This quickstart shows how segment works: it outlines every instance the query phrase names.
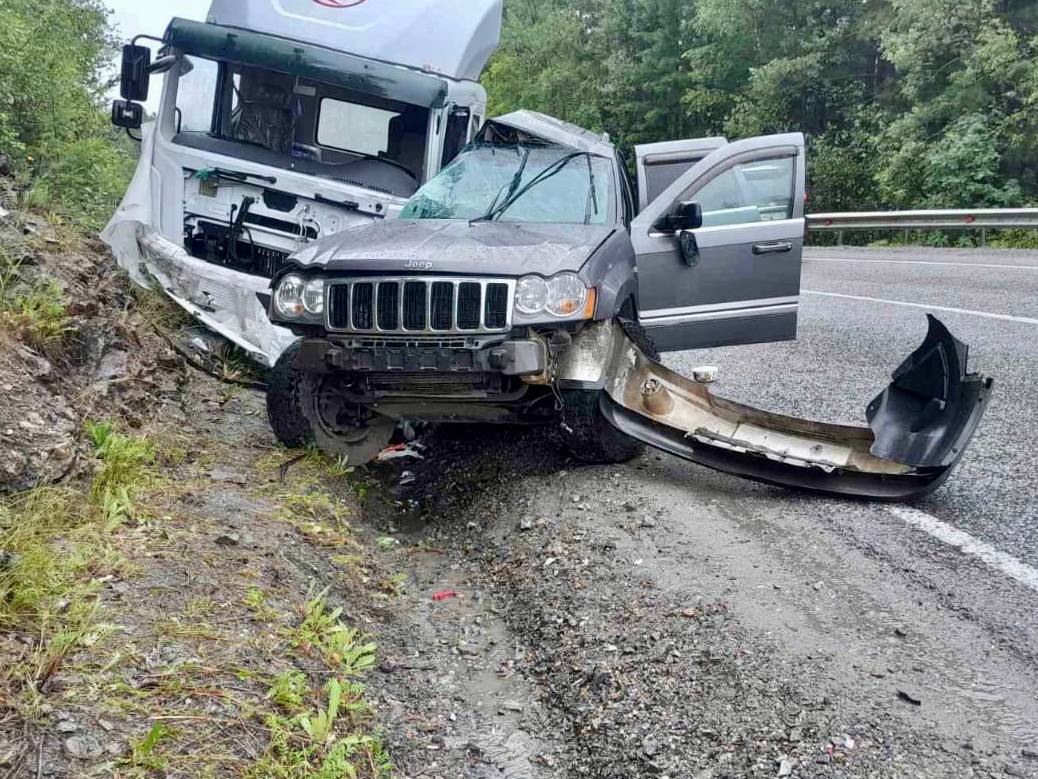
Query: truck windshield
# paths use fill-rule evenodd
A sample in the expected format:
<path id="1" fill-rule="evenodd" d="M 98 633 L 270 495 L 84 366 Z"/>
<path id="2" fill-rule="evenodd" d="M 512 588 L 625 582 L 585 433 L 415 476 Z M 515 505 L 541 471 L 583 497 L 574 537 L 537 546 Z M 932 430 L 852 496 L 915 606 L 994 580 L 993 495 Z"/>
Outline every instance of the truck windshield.
<path id="1" fill-rule="evenodd" d="M 466 150 L 414 195 L 399 216 L 406 219 L 496 220 L 508 222 L 605 224 L 612 219 L 613 187 L 612 163 L 607 158 L 581 153 L 559 146 L 543 146 L 482 144 Z"/>
<path id="2" fill-rule="evenodd" d="M 227 143 L 240 146 L 233 154 L 266 164 L 337 179 L 407 197 L 414 193 L 423 174 L 428 126 L 428 109 L 260 68 L 187 56 L 183 57 L 177 88 L 177 143 L 228 154 Z"/>

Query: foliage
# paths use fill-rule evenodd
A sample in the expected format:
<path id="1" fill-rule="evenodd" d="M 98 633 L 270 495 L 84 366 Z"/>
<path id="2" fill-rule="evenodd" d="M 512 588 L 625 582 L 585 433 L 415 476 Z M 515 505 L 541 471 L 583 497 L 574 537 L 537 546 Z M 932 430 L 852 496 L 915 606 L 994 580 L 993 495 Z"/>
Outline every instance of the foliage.
<path id="1" fill-rule="evenodd" d="M 37 274 L 26 273 L 26 258 L 31 257 L 31 249 L 25 241 L 14 240 L 0 245 L 0 327 L 17 336 L 35 349 L 45 352 L 58 343 L 72 330 L 68 316 L 64 290 L 56 280 Z"/>
<path id="2" fill-rule="evenodd" d="M 93 423 L 87 422 L 87 432 L 93 444 L 101 467 L 92 481 L 91 496 L 94 501 L 103 505 L 114 497 L 122 498 L 129 504 L 132 499 L 148 482 L 151 477 L 151 469 L 156 457 L 154 447 L 147 439 L 129 436 L 114 431 L 111 422 Z"/>
<path id="3" fill-rule="evenodd" d="M 345 627 L 340 620 L 343 608 L 327 609 L 327 588 L 305 601 L 303 621 L 295 631 L 295 644 L 305 649 L 317 648 L 329 664 L 341 675 L 346 678 L 359 675 L 373 667 L 375 662 L 376 643 L 364 641 L 359 629 Z"/>
<path id="4" fill-rule="evenodd" d="M 1032 2 L 981 0 L 699 0 L 507 0 L 503 42 L 484 76 L 493 114 L 521 108 L 544 111 L 612 135 L 629 157 L 633 144 L 714 135 L 737 137 L 780 131 L 803 131 L 810 145 L 810 208 L 816 211 L 908 207 L 1021 206 L 1038 200 L 1038 17 Z"/>
<path id="5" fill-rule="evenodd" d="M 116 43 L 104 4 L 98 0 L 0 0 L 0 154 L 10 158 L 27 188 L 27 202 L 32 206 L 60 211 L 79 223 L 94 229 L 102 225 L 114 207 L 132 172 L 134 151 L 114 134 L 101 103 L 108 85 L 106 75 Z"/>

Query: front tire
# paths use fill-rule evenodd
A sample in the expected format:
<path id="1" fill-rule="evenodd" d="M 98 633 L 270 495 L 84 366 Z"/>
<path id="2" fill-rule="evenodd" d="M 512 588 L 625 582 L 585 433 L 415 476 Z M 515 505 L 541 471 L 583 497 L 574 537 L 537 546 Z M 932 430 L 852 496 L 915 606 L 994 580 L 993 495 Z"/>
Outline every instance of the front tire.
<path id="1" fill-rule="evenodd" d="M 396 428 L 396 421 L 350 400 L 344 386 L 342 377 L 331 374 L 302 373 L 298 380 L 300 408 L 308 423 L 315 445 L 326 454 L 344 459 L 349 465 L 364 465 L 373 461 L 389 443 Z"/>
<path id="2" fill-rule="evenodd" d="M 600 402 L 601 391 L 572 390 L 563 392 L 561 417 L 558 429 L 558 437 L 561 444 L 573 457 L 584 462 L 598 464 L 617 464 L 627 462 L 641 455 L 646 447 L 643 443 L 623 433 L 609 423 L 601 411 Z"/>
<path id="3" fill-rule="evenodd" d="M 302 408 L 302 401 L 299 395 L 301 372 L 295 369 L 293 364 L 301 342 L 296 342 L 286 349 L 270 372 L 266 398 L 266 403 L 269 422 L 278 441 L 288 448 L 293 449 L 304 447 L 314 442 L 313 432 Z"/>

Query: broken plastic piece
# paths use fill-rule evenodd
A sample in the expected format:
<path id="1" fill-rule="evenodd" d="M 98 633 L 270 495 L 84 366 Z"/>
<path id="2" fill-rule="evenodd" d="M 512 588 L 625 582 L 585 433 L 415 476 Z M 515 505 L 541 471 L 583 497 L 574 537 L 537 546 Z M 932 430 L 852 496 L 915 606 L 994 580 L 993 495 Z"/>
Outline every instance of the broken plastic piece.
<path id="1" fill-rule="evenodd" d="M 977 374 L 966 374 L 968 347 L 956 339 L 938 319 L 928 314 L 928 333 L 925 342 L 898 367 L 888 388 L 868 405 L 867 417 L 876 439 L 871 452 L 877 456 L 918 467 L 949 467 L 959 459 L 975 428 L 972 419 L 990 391 L 992 381 Z"/>
<path id="2" fill-rule="evenodd" d="M 719 370 L 717 366 L 701 366 L 693 369 L 693 378 L 697 383 L 706 384 L 715 382 L 718 376 Z"/>
<path id="3" fill-rule="evenodd" d="M 684 459 L 741 477 L 787 487 L 880 500 L 903 500 L 927 495 L 942 484 L 961 457 L 984 412 L 993 382 L 977 374 L 966 374 L 966 346 L 955 339 L 939 321 L 932 317 L 925 342 L 895 371 L 891 385 L 870 404 L 867 412 L 872 428 L 833 425 L 774 414 L 714 396 L 707 387 L 670 370 L 646 356 L 615 327 L 616 343 L 601 404 L 605 417 L 622 432 Z M 671 403 L 661 403 L 665 392 Z"/>
<path id="4" fill-rule="evenodd" d="M 461 595 L 456 591 L 448 589 L 433 594 L 432 599 L 435 602 L 441 602 L 453 598 L 458 597 Z"/>

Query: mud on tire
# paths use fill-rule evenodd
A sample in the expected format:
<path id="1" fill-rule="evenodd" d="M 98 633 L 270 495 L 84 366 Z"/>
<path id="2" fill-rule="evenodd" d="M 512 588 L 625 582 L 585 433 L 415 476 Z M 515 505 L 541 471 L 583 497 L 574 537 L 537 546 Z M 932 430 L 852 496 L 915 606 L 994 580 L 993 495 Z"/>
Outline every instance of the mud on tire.
<path id="1" fill-rule="evenodd" d="M 641 454 L 646 447 L 643 443 L 619 431 L 606 420 L 600 408 L 600 391 L 573 390 L 562 393 L 562 409 L 556 435 L 559 442 L 573 457 L 584 462 L 599 464 L 612 464 L 628 462 Z"/>
<path id="2" fill-rule="evenodd" d="M 294 358 L 300 347 L 300 341 L 287 348 L 270 372 L 266 400 L 268 419 L 278 441 L 288 448 L 301 448 L 314 442 L 314 435 L 309 422 L 303 412 L 300 391 L 302 374 L 293 367 Z"/>

